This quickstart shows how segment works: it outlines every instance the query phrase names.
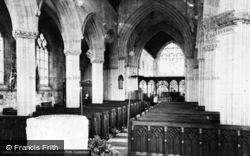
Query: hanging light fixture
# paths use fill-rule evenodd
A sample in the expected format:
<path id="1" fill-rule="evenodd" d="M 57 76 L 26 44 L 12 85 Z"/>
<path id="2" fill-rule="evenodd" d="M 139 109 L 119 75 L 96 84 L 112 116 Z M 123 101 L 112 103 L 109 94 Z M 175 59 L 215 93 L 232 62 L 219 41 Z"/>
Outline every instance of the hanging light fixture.
<path id="1" fill-rule="evenodd" d="M 133 57 L 135 53 L 133 52 L 135 51 L 130 51 L 129 54 L 129 56 Z"/>
<path id="2" fill-rule="evenodd" d="M 83 7 L 84 1 L 83 0 L 77 0 L 77 5 L 81 7 L 82 5 Z"/>

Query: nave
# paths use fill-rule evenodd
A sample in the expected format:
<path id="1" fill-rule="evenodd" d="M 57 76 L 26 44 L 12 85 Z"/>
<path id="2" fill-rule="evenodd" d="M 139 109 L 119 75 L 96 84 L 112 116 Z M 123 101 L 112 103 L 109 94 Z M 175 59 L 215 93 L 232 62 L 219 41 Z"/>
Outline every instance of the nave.
<path id="1" fill-rule="evenodd" d="M 197 104 L 199 103 L 191 102 L 162 102 L 152 107 L 147 111 L 140 114 L 135 118 L 131 119 L 129 129 L 129 155 L 134 155 L 139 156 L 143 155 L 182 156 L 246 156 L 250 155 L 250 150 L 249 146 L 250 142 L 250 127 L 227 125 L 220 124 L 220 112 L 214 112 L 206 111 Z"/>
<path id="2" fill-rule="evenodd" d="M 69 139 L 72 146 L 68 149 L 79 148 L 76 144 L 80 142 L 87 148 L 88 141 L 96 137 L 97 142 L 105 143 L 109 139 L 110 143 L 122 133 L 127 132 L 127 155 L 217 155 L 242 156 L 249 155 L 250 97 L 250 70 L 249 65 L 250 55 L 249 51 L 250 47 L 250 0 L 244 0 L 0 0 L 0 141 L 14 142 L 21 139 L 25 145 L 29 137 L 30 132 L 45 139 L 51 131 L 51 138 L 65 132 L 63 140 L 66 146 Z M 103 148 L 95 147 L 89 151 L 103 153 Z"/>

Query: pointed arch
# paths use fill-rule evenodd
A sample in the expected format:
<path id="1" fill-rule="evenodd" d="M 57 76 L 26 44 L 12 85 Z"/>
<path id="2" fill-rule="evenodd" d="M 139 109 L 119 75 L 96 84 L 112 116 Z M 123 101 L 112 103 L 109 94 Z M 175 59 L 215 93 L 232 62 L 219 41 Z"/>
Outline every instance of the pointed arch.
<path id="1" fill-rule="evenodd" d="M 34 0 L 17 0 L 19 1 L 13 0 L 4 0 L 5 3 L 8 9 L 9 13 L 11 17 L 12 24 L 13 30 L 13 34 L 15 34 L 15 31 L 20 31 L 20 30 L 24 31 L 33 32 L 37 32 L 38 24 L 38 19 L 36 15 L 36 10 L 38 10 L 38 5 L 36 1 Z"/>
<path id="2" fill-rule="evenodd" d="M 51 1 L 51 7 L 52 5 L 55 9 L 61 25 L 61 31 L 64 42 L 64 51 L 72 51 L 78 53 L 80 50 L 81 52 L 81 37 L 82 39 L 81 30 L 81 25 L 79 17 L 77 10 L 78 10 L 76 4 L 75 5 L 75 1 L 71 0 L 72 1 L 63 1 L 59 0 L 61 1 Z"/>
<path id="3" fill-rule="evenodd" d="M 135 57 L 129 59 L 134 59 L 128 61 L 129 63 L 131 62 L 136 65 L 138 65 L 140 61 L 141 54 L 143 49 L 150 39 L 156 35 L 161 32 L 165 33 L 169 35 L 174 39 L 178 46 L 179 45 L 183 51 L 184 47 L 184 41 L 182 36 L 177 30 L 172 27 L 168 26 L 170 25 L 166 25 L 163 23 L 159 23 L 153 27 L 145 31 L 145 32 L 138 40 L 137 44 L 135 48 Z M 172 42 L 171 40 L 170 42 Z M 157 56 L 156 57 L 157 59 Z"/>
<path id="4" fill-rule="evenodd" d="M 82 30 L 81 30 L 84 37 L 88 43 L 90 48 L 93 52 L 93 57 L 95 58 L 99 57 L 98 58 L 104 59 L 104 51 L 105 47 L 104 42 L 104 33 L 102 24 L 100 23 L 96 14 L 95 13 L 91 13 L 87 15 L 82 25 Z"/>
<path id="5" fill-rule="evenodd" d="M 129 38 L 133 32 L 136 26 L 148 15 L 154 11 L 158 11 L 164 15 L 166 19 L 168 19 L 171 24 L 175 25 L 182 35 L 185 43 L 185 55 L 188 56 L 192 56 L 193 40 L 193 36 L 191 30 L 191 29 L 183 14 L 176 9 L 175 7 L 168 3 L 164 1 L 158 0 L 150 0 L 144 4 L 133 13 L 131 15 L 125 22 L 126 28 L 125 26 L 120 30 L 119 35 L 120 39 L 119 40 L 119 53 L 120 57 L 127 58 L 128 55 L 127 46 Z"/>

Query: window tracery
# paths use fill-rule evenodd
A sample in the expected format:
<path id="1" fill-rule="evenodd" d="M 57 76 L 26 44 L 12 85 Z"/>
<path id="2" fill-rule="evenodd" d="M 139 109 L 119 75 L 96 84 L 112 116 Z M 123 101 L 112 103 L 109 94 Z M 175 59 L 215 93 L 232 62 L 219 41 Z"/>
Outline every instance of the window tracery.
<path id="1" fill-rule="evenodd" d="M 40 33 L 36 41 L 36 62 L 38 70 L 39 77 L 39 81 L 42 86 L 48 86 L 49 80 L 48 82 L 49 70 L 49 58 L 47 46 L 47 41 L 43 33 Z"/>

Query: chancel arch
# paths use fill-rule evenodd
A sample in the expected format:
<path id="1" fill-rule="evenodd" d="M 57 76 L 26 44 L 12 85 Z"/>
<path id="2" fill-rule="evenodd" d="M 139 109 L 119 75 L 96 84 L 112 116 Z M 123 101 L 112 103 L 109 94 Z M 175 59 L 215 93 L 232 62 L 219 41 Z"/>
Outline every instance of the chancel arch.
<path id="1" fill-rule="evenodd" d="M 119 55 L 122 56 L 126 57 L 127 56 L 129 51 L 128 52 L 127 46 L 129 39 L 136 27 L 146 16 L 155 11 L 162 13 L 162 15 L 166 18 L 164 19 L 168 19 L 169 23 L 176 26 L 176 28 L 180 31 L 183 36 L 185 43 L 185 53 L 188 57 L 188 55 L 192 56 L 192 42 L 191 42 L 193 39 L 190 27 L 181 13 L 176 10 L 173 6 L 165 2 L 163 3 L 162 1 L 156 0 L 158 1 L 149 1 L 147 2 L 135 11 L 132 15 L 132 16 L 127 19 L 124 25 L 128 25 L 127 27 L 123 27 L 120 31 L 119 33 L 120 39 L 120 44 Z"/>
<path id="2" fill-rule="evenodd" d="M 122 63 L 123 59 L 127 68 L 126 70 L 127 72 L 125 80 L 126 80 L 127 84 L 133 84 L 136 79 L 129 77 L 131 76 L 139 74 L 138 71 L 141 53 L 145 48 L 154 58 L 158 52 L 166 42 L 173 40 L 179 44 L 183 50 L 184 55 L 187 57 L 193 55 L 193 50 L 194 44 L 192 43 L 194 36 L 191 30 L 191 28 L 185 16 L 180 12 L 171 4 L 165 1 L 158 1 L 160 0 L 153 1 L 149 0 L 135 10 L 121 25 L 125 25 L 119 29 L 119 37 L 118 41 L 119 49 L 119 57 Z M 126 88 L 126 94 L 130 90 L 137 90 L 132 85 Z"/>
<path id="3" fill-rule="evenodd" d="M 140 58 L 141 54 L 143 50 L 142 49 L 146 47 L 144 46 L 149 46 L 149 44 L 148 44 L 152 38 L 161 35 L 165 35 L 166 40 L 160 45 L 158 49 L 161 49 L 166 43 L 164 42 L 168 42 L 167 43 L 174 41 L 173 40 L 179 45 L 181 45 L 181 48 L 184 48 L 184 43 L 182 35 L 175 29 L 167 25 L 163 23 L 158 24 L 148 29 L 146 29 L 144 33 L 136 39 L 133 46 L 134 46 L 136 57 L 133 57 L 133 60 L 129 60 L 129 62 L 133 62 L 133 64 L 137 64 Z M 156 49 L 156 52 L 152 53 L 152 57 L 157 59 L 157 55 L 158 53 Z"/>

